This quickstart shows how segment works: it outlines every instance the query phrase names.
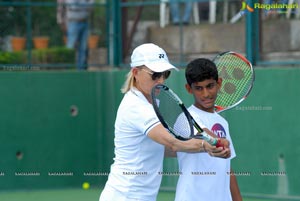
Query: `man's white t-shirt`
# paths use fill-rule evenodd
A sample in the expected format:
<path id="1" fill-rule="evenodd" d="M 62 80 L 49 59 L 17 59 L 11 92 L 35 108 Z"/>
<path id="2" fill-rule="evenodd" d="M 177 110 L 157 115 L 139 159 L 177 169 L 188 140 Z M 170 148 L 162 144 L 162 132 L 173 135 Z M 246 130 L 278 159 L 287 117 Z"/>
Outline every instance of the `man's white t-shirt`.
<path id="1" fill-rule="evenodd" d="M 191 153 L 177 152 L 180 176 L 177 185 L 175 201 L 232 201 L 230 190 L 230 160 L 236 156 L 229 132 L 228 122 L 217 113 L 210 113 L 203 111 L 192 105 L 188 109 L 195 121 L 213 131 L 219 137 L 225 138 L 230 141 L 231 157 L 228 159 L 213 157 L 206 152 L 200 153 Z"/>
<path id="2" fill-rule="evenodd" d="M 115 145 L 115 154 L 114 163 L 112 164 L 108 180 L 105 189 L 115 190 L 120 197 L 112 197 L 109 199 L 128 200 L 136 200 L 155 201 L 158 192 L 162 176 L 158 172 L 162 172 L 162 168 L 164 153 L 164 147 L 151 139 L 147 135 L 150 129 L 160 123 L 151 104 L 147 100 L 141 92 L 135 89 L 133 89 L 126 93 L 119 107 L 115 123 L 115 137 L 114 141 Z"/>

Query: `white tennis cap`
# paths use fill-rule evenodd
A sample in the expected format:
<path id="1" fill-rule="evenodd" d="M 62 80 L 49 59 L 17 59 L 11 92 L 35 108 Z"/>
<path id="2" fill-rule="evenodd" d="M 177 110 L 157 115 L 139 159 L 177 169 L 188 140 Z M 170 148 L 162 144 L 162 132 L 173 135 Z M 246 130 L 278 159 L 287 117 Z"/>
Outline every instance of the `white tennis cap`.
<path id="1" fill-rule="evenodd" d="M 144 65 L 148 67 L 150 69 L 155 72 L 162 72 L 168 70 L 174 69 L 179 70 L 169 62 L 166 52 L 163 49 L 156 45 L 151 43 L 146 43 L 135 48 L 131 56 L 131 67 L 136 67 Z"/>

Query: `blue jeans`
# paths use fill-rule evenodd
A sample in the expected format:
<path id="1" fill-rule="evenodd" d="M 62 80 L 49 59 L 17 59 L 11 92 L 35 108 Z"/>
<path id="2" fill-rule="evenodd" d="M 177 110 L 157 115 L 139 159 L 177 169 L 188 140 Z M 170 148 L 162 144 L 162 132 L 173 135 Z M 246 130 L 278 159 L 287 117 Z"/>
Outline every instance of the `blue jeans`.
<path id="1" fill-rule="evenodd" d="M 67 25 L 67 47 L 72 49 L 76 47 L 77 55 L 76 62 L 78 71 L 79 70 L 85 70 L 87 67 L 87 60 L 88 50 L 87 45 L 89 29 L 88 22 L 84 22 L 70 21 Z"/>
<path id="2" fill-rule="evenodd" d="M 181 21 L 180 8 L 180 3 L 178 3 L 178 0 L 170 0 L 170 6 L 172 18 L 172 22 L 175 23 L 179 23 Z M 189 23 L 191 13 L 192 9 L 193 2 L 191 1 L 189 1 L 184 3 L 185 5 L 184 14 L 182 20 L 183 23 Z"/>

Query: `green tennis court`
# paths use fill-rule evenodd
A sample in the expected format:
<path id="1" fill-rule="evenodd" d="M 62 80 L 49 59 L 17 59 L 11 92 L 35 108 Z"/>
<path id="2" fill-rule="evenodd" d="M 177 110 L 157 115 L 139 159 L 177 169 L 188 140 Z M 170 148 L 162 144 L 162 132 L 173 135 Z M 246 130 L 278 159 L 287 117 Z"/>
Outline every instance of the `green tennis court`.
<path id="1" fill-rule="evenodd" d="M 98 201 L 101 190 L 93 188 L 93 189 L 84 190 L 82 189 L 67 189 L 51 190 L 29 191 L 18 191 L 0 192 L 0 200 L 3 201 L 30 201 L 34 200 L 43 201 L 79 201 Z M 173 201 L 175 196 L 175 192 L 160 192 L 157 201 Z M 263 201 L 267 199 L 264 199 L 244 198 L 244 201 Z"/>

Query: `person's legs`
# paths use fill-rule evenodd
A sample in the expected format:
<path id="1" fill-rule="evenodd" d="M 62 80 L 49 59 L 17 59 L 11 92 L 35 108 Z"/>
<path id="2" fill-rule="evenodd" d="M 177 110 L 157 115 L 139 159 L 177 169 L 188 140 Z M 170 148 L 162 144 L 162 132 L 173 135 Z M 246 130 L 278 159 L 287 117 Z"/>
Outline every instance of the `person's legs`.
<path id="1" fill-rule="evenodd" d="M 189 1 L 185 3 L 185 7 L 183 19 L 183 23 L 185 24 L 189 24 L 191 14 L 192 10 L 193 2 L 191 1 Z"/>
<path id="2" fill-rule="evenodd" d="M 170 7 L 172 19 L 172 22 L 175 24 L 179 24 L 180 18 L 180 12 L 178 0 L 170 0 Z"/>
<path id="3" fill-rule="evenodd" d="M 67 27 L 67 45 L 66 43 L 67 48 L 74 49 L 76 50 L 76 59 L 75 57 L 76 63 L 76 67 L 78 68 L 79 50 L 78 45 L 78 41 L 80 33 L 80 30 L 79 23 L 74 21 L 70 21 L 72 22 L 68 22 Z"/>
<path id="4" fill-rule="evenodd" d="M 87 54 L 88 49 L 87 44 L 88 43 L 89 27 L 87 22 L 81 22 L 80 24 L 80 28 L 78 49 L 77 66 L 78 70 L 83 70 L 87 68 L 87 60 L 88 52 Z"/>
<path id="5" fill-rule="evenodd" d="M 76 22 L 68 22 L 67 27 L 67 48 L 74 49 L 76 44 L 76 42 L 78 39 L 79 32 L 78 23 Z"/>

